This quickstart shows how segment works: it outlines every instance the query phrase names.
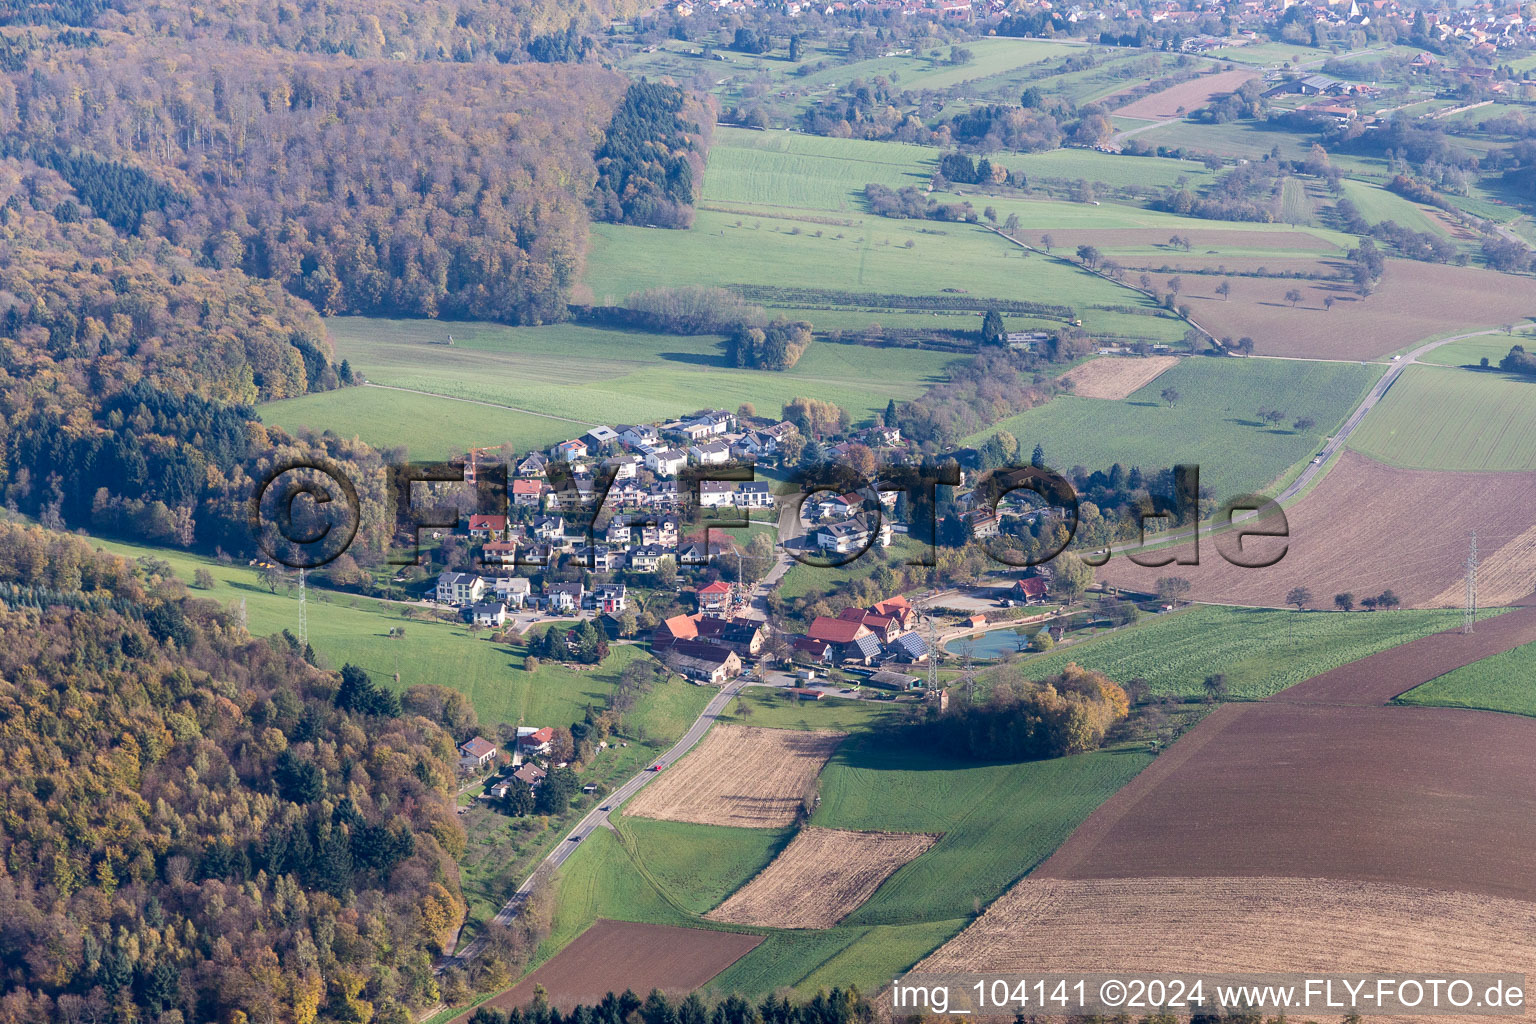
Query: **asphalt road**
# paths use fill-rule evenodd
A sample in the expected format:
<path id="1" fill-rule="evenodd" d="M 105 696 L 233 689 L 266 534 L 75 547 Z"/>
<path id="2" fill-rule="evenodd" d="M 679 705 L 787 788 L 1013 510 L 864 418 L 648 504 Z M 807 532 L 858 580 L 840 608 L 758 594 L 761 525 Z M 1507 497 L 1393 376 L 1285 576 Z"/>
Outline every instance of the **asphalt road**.
<path id="1" fill-rule="evenodd" d="M 670 766 L 695 746 L 722 713 L 730 701 L 750 680 L 738 677 L 727 684 L 711 699 L 702 713 L 679 740 L 663 754 L 648 762 L 647 767 L 606 796 L 601 804 L 586 814 L 546 856 L 492 919 L 497 923 L 506 923 L 512 920 L 531 891 L 540 873 L 559 866 L 574 853 L 582 841 L 599 828 L 611 828 L 610 814 L 652 780 L 657 773 L 649 770 L 652 765 Z M 486 943 L 483 935 L 456 952 L 450 961 L 463 964 L 479 955 Z"/>

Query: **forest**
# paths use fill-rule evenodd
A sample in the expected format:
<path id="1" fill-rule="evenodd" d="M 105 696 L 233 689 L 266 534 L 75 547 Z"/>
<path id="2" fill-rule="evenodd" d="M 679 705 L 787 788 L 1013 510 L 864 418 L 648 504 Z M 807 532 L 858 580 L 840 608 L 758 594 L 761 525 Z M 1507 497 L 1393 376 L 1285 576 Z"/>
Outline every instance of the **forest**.
<path id="1" fill-rule="evenodd" d="M 373 684 L 355 668 L 338 677 L 313 666 L 293 638 L 253 639 L 228 609 L 189 596 L 173 575 L 93 549 L 80 539 L 8 523 L 0 525 L 0 800 L 7 825 L 0 837 L 0 1018 L 2 1022 L 140 1020 L 169 1024 L 202 1020 L 404 1022 L 439 998 L 431 960 L 449 944 L 464 913 L 455 860 L 465 841 L 454 812 L 456 743 L 470 723 L 427 694 L 370 703 Z"/>

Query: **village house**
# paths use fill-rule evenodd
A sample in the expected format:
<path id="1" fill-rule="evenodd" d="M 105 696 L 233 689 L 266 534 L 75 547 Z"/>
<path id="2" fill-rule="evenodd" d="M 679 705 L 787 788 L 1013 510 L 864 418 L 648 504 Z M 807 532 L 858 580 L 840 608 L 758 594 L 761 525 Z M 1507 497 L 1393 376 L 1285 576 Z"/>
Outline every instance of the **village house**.
<path id="1" fill-rule="evenodd" d="M 587 445 L 589 451 L 594 451 L 600 449 L 606 445 L 617 443 L 619 436 L 615 430 L 605 425 L 599 425 L 592 428 L 581 438 Z"/>
<path id="2" fill-rule="evenodd" d="M 668 448 L 651 452 L 645 456 L 645 465 L 654 473 L 659 476 L 670 477 L 674 476 L 686 466 L 688 460 L 687 453 L 679 449 Z"/>
<path id="3" fill-rule="evenodd" d="M 588 445 L 580 439 L 572 439 L 555 444 L 550 450 L 550 456 L 554 461 L 572 463 L 588 457 Z"/>
<path id="4" fill-rule="evenodd" d="M 771 508 L 776 504 L 769 482 L 745 482 L 737 485 L 733 497 L 734 504 L 739 508 Z"/>
<path id="5" fill-rule="evenodd" d="M 1010 590 L 1010 597 L 1024 604 L 1033 604 L 1043 602 L 1048 597 L 1048 581 L 1041 577 L 1036 576 L 1017 580 Z"/>
<path id="6" fill-rule="evenodd" d="M 512 565 L 516 563 L 518 544 L 512 541 L 497 540 L 487 542 L 481 546 L 481 560 L 488 565 Z"/>
<path id="7" fill-rule="evenodd" d="M 519 766 L 513 773 L 513 778 L 526 785 L 531 789 L 536 789 L 547 776 L 546 770 L 531 762 Z"/>
<path id="8" fill-rule="evenodd" d="M 616 615 L 622 613 L 627 607 L 627 586 L 621 583 L 603 583 L 594 585 L 593 591 L 594 605 L 595 609 L 605 614 Z"/>
<path id="9" fill-rule="evenodd" d="M 485 767 L 494 760 L 498 752 L 496 747 L 483 737 L 477 736 L 459 746 L 461 768 L 474 770 Z"/>
<path id="10" fill-rule="evenodd" d="M 545 481 L 541 478 L 519 478 L 512 481 L 510 487 L 511 499 L 513 506 L 526 507 L 537 507 L 547 487 Z"/>
<path id="11" fill-rule="evenodd" d="M 621 425 L 616 428 L 619 441 L 626 446 L 638 448 L 638 447 L 655 445 L 659 439 L 658 433 L 654 426 L 648 424 L 640 425 Z"/>
<path id="12" fill-rule="evenodd" d="M 721 685 L 740 674 L 742 666 L 739 656 L 734 651 L 724 647 L 701 642 L 684 640 L 676 642 L 665 652 L 664 659 L 667 665 L 687 678 L 716 685 Z"/>
<path id="13" fill-rule="evenodd" d="M 441 603 L 463 606 L 478 602 L 483 596 L 485 587 L 483 579 L 478 574 L 448 571 L 440 574 L 436 589 L 436 600 Z"/>
<path id="14" fill-rule="evenodd" d="M 670 556 L 671 552 L 669 548 L 656 544 L 634 547 L 628 553 L 628 565 L 631 570 L 641 572 L 654 572 L 662 558 Z"/>
<path id="15" fill-rule="evenodd" d="M 471 611 L 471 620 L 477 626 L 493 628 L 499 628 L 506 623 L 506 607 L 499 602 L 484 602 L 473 605 Z"/>
<path id="16" fill-rule="evenodd" d="M 612 469 L 615 481 L 633 479 L 644 464 L 643 460 L 640 456 L 632 455 L 613 456 L 602 463 L 605 468 Z"/>
<path id="17" fill-rule="evenodd" d="M 512 608 L 521 608 L 525 606 L 531 594 L 531 581 L 525 577 L 515 576 L 498 576 L 493 578 L 493 591 L 497 600 Z"/>
<path id="18" fill-rule="evenodd" d="M 736 487 L 733 482 L 704 480 L 699 482 L 698 502 L 700 507 L 707 508 L 732 507 L 735 503 Z"/>
<path id="19" fill-rule="evenodd" d="M 730 457 L 730 446 L 721 440 L 692 445 L 689 450 L 689 454 L 693 461 L 701 465 L 717 465 L 727 463 Z"/>
<path id="20" fill-rule="evenodd" d="M 546 471 L 549 461 L 539 452 L 532 452 L 517 464 L 515 471 L 517 477 L 542 477 Z"/>
<path id="21" fill-rule="evenodd" d="M 508 520 L 505 515 L 471 514 L 468 520 L 468 533 L 471 538 L 482 541 L 504 539 L 508 528 Z"/>
<path id="22" fill-rule="evenodd" d="M 534 521 L 533 528 L 534 536 L 538 539 L 553 544 L 562 543 L 564 539 L 565 523 L 562 517 L 557 515 L 537 517 Z"/>
<path id="23" fill-rule="evenodd" d="M 566 613 L 580 610 L 586 592 L 581 582 L 560 582 L 546 585 L 545 590 L 546 605 L 550 611 Z"/>
<path id="24" fill-rule="evenodd" d="M 516 741 L 516 752 L 521 755 L 548 755 L 555 731 L 550 727 L 542 727 L 538 728 L 521 726 L 517 728 Z"/>
<path id="25" fill-rule="evenodd" d="M 706 585 L 696 591 L 698 609 L 701 613 L 729 619 L 734 603 L 733 587 L 726 582 L 717 580 Z"/>

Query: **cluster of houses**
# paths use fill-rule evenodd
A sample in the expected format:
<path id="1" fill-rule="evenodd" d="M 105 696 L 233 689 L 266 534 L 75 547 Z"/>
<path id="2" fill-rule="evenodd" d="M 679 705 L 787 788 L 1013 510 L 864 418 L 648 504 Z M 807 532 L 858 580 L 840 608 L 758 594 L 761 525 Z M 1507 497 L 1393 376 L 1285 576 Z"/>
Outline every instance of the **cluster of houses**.
<path id="1" fill-rule="evenodd" d="M 459 769 L 463 776 L 477 776 L 488 770 L 500 769 L 500 774 L 486 790 L 483 799 L 503 800 L 514 784 L 520 783 L 535 791 L 547 777 L 554 733 L 553 727 L 522 726 L 517 728 L 513 752 L 504 752 L 482 736 L 477 736 L 459 746 Z"/>
<path id="2" fill-rule="evenodd" d="M 817 664 L 874 666 L 888 663 L 914 665 L 926 662 L 931 654 L 927 641 L 916 629 L 917 612 L 904 597 L 896 596 L 867 607 L 846 609 L 837 617 L 817 616 L 803 635 L 795 640 L 793 647 L 797 659 Z"/>

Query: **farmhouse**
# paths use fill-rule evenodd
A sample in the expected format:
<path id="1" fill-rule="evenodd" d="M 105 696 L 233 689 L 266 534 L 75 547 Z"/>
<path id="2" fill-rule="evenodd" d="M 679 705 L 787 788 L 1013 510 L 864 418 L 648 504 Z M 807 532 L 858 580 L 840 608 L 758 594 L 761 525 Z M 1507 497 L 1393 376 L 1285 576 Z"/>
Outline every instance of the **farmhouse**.
<path id="1" fill-rule="evenodd" d="M 517 727 L 516 742 L 516 751 L 522 755 L 548 755 L 555 731 L 550 727 Z"/>
<path id="2" fill-rule="evenodd" d="M 1048 581 L 1041 577 L 1030 577 L 1016 581 L 1010 591 L 1012 598 L 1021 601 L 1026 604 L 1040 603 L 1048 597 Z"/>
<path id="3" fill-rule="evenodd" d="M 497 753 L 497 748 L 483 737 L 477 736 L 459 746 L 461 767 L 473 769 L 484 767 L 494 759 Z"/>
<path id="4" fill-rule="evenodd" d="M 739 656 L 733 651 L 727 648 L 697 641 L 683 640 L 675 642 L 666 652 L 664 658 L 669 667 L 690 679 L 720 685 L 740 674 L 742 666 Z"/>

